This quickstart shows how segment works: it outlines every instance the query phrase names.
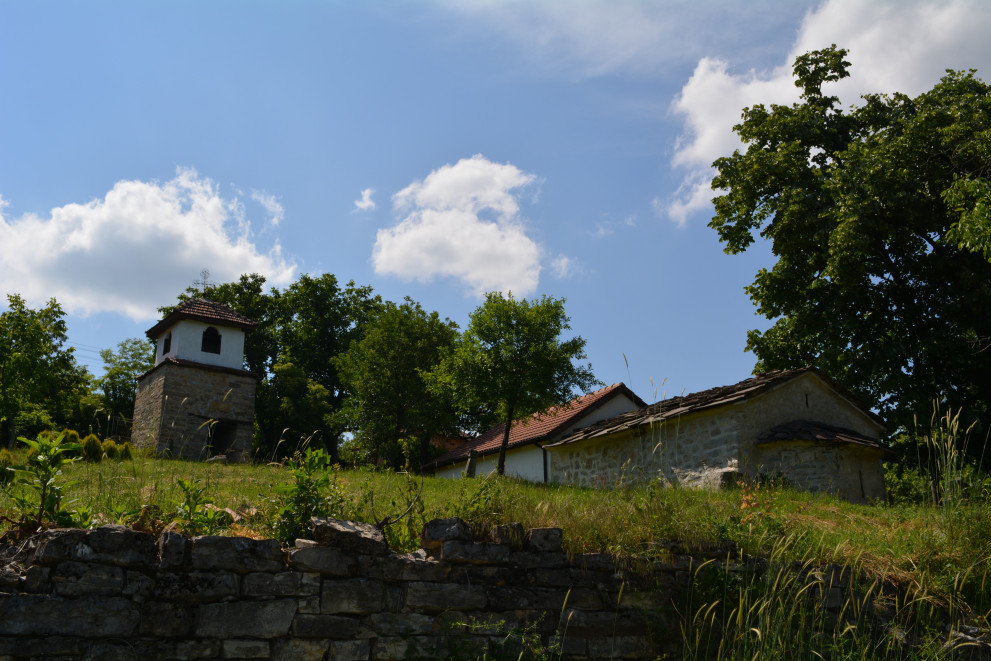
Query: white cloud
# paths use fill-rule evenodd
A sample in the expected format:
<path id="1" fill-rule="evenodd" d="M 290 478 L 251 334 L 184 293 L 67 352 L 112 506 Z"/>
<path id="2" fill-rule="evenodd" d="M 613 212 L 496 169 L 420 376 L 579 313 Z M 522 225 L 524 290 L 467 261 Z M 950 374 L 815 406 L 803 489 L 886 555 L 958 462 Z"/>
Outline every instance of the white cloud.
<path id="1" fill-rule="evenodd" d="M 46 218 L 30 213 L 15 219 L 0 218 L 0 287 L 2 291 L 19 293 L 35 305 L 54 296 L 69 313 L 119 312 L 139 321 L 157 318 L 156 307 L 175 300 L 176 295 L 191 283 L 204 267 L 209 268 L 215 282 L 231 281 L 245 273 L 257 272 L 266 276 L 274 285 L 291 282 L 296 266 L 285 260 L 277 242 L 264 254 L 251 240 L 250 225 L 238 200 L 224 200 L 210 179 L 199 177 L 194 169 L 178 169 L 176 177 L 167 182 L 120 181 L 102 198 L 83 204 L 74 203 L 52 209 Z"/>
<path id="2" fill-rule="evenodd" d="M 551 269 L 555 277 L 559 279 L 565 279 L 576 274 L 581 270 L 575 259 L 560 255 L 551 262 Z"/>
<path id="3" fill-rule="evenodd" d="M 262 191 L 252 191 L 251 198 L 259 203 L 270 215 L 269 222 L 274 226 L 278 226 L 285 217 L 285 212 L 283 207 L 276 199 L 274 195 L 266 193 Z"/>
<path id="4" fill-rule="evenodd" d="M 538 245 L 526 235 L 515 192 L 534 183 L 537 179 L 512 165 L 493 163 L 479 154 L 433 171 L 422 181 L 416 181 L 393 196 L 397 210 L 407 215 L 396 226 L 378 231 L 372 256 L 375 272 L 423 282 L 446 276 L 460 279 L 475 296 L 488 291 L 512 292 L 524 296 L 536 291 L 540 270 Z"/>
<path id="5" fill-rule="evenodd" d="M 858 103 L 862 93 L 900 91 L 914 96 L 934 85 L 946 69 L 991 69 L 991 40 L 986 38 L 986 26 L 991 24 L 991 4 L 977 0 L 949 0 L 938 2 L 879 0 L 864 3 L 860 0 L 829 0 L 807 14 L 788 53 L 771 70 L 736 72 L 727 60 L 705 57 L 699 60 L 693 74 L 672 104 L 672 112 L 683 119 L 684 130 L 676 146 L 672 164 L 688 171 L 677 193 L 662 205 L 671 219 L 680 224 L 706 206 L 713 193 L 702 194 L 703 183 L 711 180 L 711 161 L 730 153 L 741 145 L 731 127 L 740 121 L 742 108 L 756 104 L 789 104 L 799 100 L 799 91 L 793 84 L 792 66 L 796 56 L 834 43 L 849 50 L 850 77 L 828 88 L 847 106 Z"/>
<path id="6" fill-rule="evenodd" d="M 366 188 L 361 191 L 361 199 L 353 201 L 357 211 L 364 211 L 376 209 L 376 203 L 371 198 L 375 191 L 373 188 Z"/>
<path id="7" fill-rule="evenodd" d="M 671 74 L 673 69 L 695 61 L 709 49 L 758 56 L 792 24 L 811 0 L 749 0 L 745 3 L 728 3 L 722 0 L 700 0 L 657 2 L 653 0 L 580 0 L 531 2 L 527 0 L 441 0 L 441 5 L 488 31 L 494 31 L 513 43 L 531 66 L 572 77 L 592 77 L 608 75 L 631 75 L 657 79 Z M 766 38 L 754 41 L 754 32 L 761 32 Z"/>
<path id="8" fill-rule="evenodd" d="M 595 230 L 589 233 L 596 238 L 602 238 L 614 234 L 618 227 L 636 227 L 637 214 L 631 214 L 620 221 L 612 220 L 606 220 L 597 224 Z"/>

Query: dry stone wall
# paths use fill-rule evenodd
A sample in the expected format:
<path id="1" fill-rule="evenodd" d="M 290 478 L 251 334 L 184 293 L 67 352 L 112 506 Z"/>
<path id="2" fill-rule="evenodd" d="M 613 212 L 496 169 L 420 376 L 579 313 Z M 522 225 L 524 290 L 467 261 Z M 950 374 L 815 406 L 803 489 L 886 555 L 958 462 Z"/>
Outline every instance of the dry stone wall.
<path id="1" fill-rule="evenodd" d="M 523 530 L 518 524 L 495 529 L 491 543 L 473 543 L 467 524 L 455 518 L 427 523 L 419 552 L 402 555 L 389 552 L 380 531 L 365 525 L 314 519 L 314 540 L 298 540 L 293 548 L 283 549 L 277 541 L 210 536 L 190 538 L 169 531 L 158 538 L 117 525 L 91 530 L 51 530 L 29 540 L 0 572 L 0 660 L 112 659 L 169 660 L 214 659 L 354 660 L 373 661 L 425 658 L 517 658 L 524 644 L 536 648 L 559 646 L 562 659 L 652 659 L 678 650 L 679 632 L 674 607 L 688 578 L 689 558 L 678 555 L 631 573 L 607 554 L 568 556 L 562 552 L 560 529 Z"/>

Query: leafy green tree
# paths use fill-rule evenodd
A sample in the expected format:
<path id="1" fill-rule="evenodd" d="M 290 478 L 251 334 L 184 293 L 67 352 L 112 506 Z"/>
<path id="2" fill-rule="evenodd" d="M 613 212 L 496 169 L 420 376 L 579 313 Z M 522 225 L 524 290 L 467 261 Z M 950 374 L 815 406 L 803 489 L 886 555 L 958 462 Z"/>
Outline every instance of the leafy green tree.
<path id="1" fill-rule="evenodd" d="M 572 398 L 574 389 L 585 391 L 598 384 L 589 365 L 576 365 L 574 361 L 585 359 L 585 340 L 579 336 L 565 340 L 560 337 L 570 327 L 563 300 L 544 296 L 539 301 L 515 300 L 511 294 L 488 293 L 484 303 L 470 315 L 469 325 L 454 349 L 446 354 L 432 376 L 432 387 L 452 392 L 454 402 L 464 411 L 488 403 L 505 426 L 497 467 L 500 476 L 505 473 L 505 456 L 513 423 L 555 405 L 564 403 Z"/>
<path id="2" fill-rule="evenodd" d="M 69 404 L 66 399 L 66 392 L 80 376 L 70 347 L 66 347 L 66 326 L 62 307 L 52 298 L 44 308 L 30 309 L 19 295 L 9 293 L 7 310 L 0 314 L 0 439 L 11 446 L 17 434 L 16 421 L 19 411 L 34 411 L 35 418 L 52 414 L 61 414 L 61 409 Z"/>
<path id="3" fill-rule="evenodd" d="M 404 458 L 400 440 L 413 438 L 419 447 L 419 464 L 429 460 L 430 441 L 436 434 L 457 434 L 458 420 L 450 401 L 439 393 L 429 390 L 424 375 L 439 364 L 442 351 L 452 348 L 459 335 L 457 325 L 434 312 L 428 313 L 417 303 L 407 297 L 402 305 L 386 302 L 381 311 L 367 324 L 363 338 L 351 342 L 350 349 L 335 360 L 342 381 L 348 393 L 341 412 L 348 429 L 354 433 L 354 441 L 371 460 L 385 459 L 393 468 L 401 466 Z"/>
<path id="4" fill-rule="evenodd" d="M 988 261 L 988 178 L 991 171 L 991 89 L 972 73 L 948 72 L 933 89 L 912 99 L 902 94 L 865 96 L 863 105 L 844 111 L 822 86 L 849 76 L 845 50 L 834 47 L 798 56 L 794 70 L 802 101 L 790 106 L 755 106 L 745 109 L 736 131 L 748 147 L 714 163 L 715 216 L 711 222 L 729 254 L 743 252 L 760 236 L 770 241 L 777 261 L 772 268 L 759 271 L 747 291 L 761 314 L 776 321 L 767 331 L 749 331 L 747 346 L 759 358 L 755 371 L 816 365 L 874 405 L 897 427 L 910 427 L 913 413 L 931 411 L 933 397 L 944 400 L 949 409 L 962 406 L 976 416 L 986 412 L 991 395 L 991 266 Z"/>
<path id="5" fill-rule="evenodd" d="M 104 349 L 99 351 L 105 370 L 104 375 L 96 381 L 102 394 L 104 410 L 110 420 L 130 420 L 133 416 L 137 377 L 154 367 L 154 347 L 149 341 L 136 338 L 128 338 L 118 343 L 116 349 Z"/>

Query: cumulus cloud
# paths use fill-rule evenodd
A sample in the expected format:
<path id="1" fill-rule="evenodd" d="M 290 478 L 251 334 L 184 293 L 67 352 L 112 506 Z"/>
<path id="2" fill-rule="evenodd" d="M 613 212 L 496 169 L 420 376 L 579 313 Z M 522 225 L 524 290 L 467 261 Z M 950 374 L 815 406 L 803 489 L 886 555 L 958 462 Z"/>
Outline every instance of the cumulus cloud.
<path id="1" fill-rule="evenodd" d="M 703 57 L 671 107 L 683 119 L 685 130 L 675 149 L 673 165 L 688 170 L 681 187 L 664 206 L 668 216 L 681 225 L 691 214 L 708 207 L 712 192 L 707 190 L 711 177 L 710 162 L 741 146 L 731 127 L 739 121 L 742 108 L 759 103 L 791 103 L 798 100 L 798 91 L 793 82 L 791 65 L 797 55 L 835 43 L 850 50 L 851 77 L 834 85 L 831 92 L 837 94 L 845 105 L 856 103 L 862 93 L 901 91 L 915 95 L 933 85 L 946 68 L 976 68 L 991 65 L 991 43 L 984 38 L 982 26 L 991 21 L 991 5 L 965 0 L 935 3 L 881 1 L 867 4 L 855 0 L 831 0 L 806 16 L 793 47 L 779 65 L 770 71 L 733 73 L 727 61 Z"/>
<path id="2" fill-rule="evenodd" d="M 675 147 L 672 163 L 687 172 L 677 193 L 659 205 L 673 221 L 682 224 L 693 214 L 708 207 L 713 193 L 707 190 L 713 159 L 732 153 L 740 144 L 731 127 L 740 121 L 742 108 L 756 104 L 789 104 L 799 100 L 799 91 L 793 84 L 792 65 L 796 56 L 834 43 L 849 50 L 851 77 L 832 85 L 829 92 L 838 96 L 846 106 L 858 103 L 861 95 L 870 92 L 903 92 L 914 96 L 935 84 L 946 69 L 991 68 L 991 40 L 987 40 L 984 27 L 991 22 L 991 4 L 974 0 L 948 0 L 944 2 L 829 0 L 806 15 L 794 43 L 778 65 L 768 70 L 736 72 L 726 59 L 701 57 L 692 75 L 672 104 L 672 112 L 683 121 L 683 133 Z"/>
<path id="3" fill-rule="evenodd" d="M 266 193 L 262 191 L 252 191 L 251 198 L 260 204 L 270 215 L 269 222 L 274 226 L 278 226 L 284 218 L 285 214 L 284 209 L 281 204 L 277 201 L 274 195 Z"/>
<path id="4" fill-rule="evenodd" d="M 156 307 L 172 301 L 206 266 L 216 282 L 231 281 L 245 273 L 256 272 L 264 275 L 274 284 L 290 283 L 297 267 L 285 259 L 277 242 L 265 253 L 252 242 L 250 224 L 238 199 L 225 200 L 210 179 L 199 177 L 194 169 L 179 169 L 174 179 L 166 182 L 119 181 L 104 197 L 84 204 L 74 203 L 52 209 L 46 217 L 30 214 L 8 220 L 0 212 L 0 291 L 17 292 L 36 305 L 54 296 L 68 312 L 86 314 L 97 312 L 119 312 L 137 321 L 157 318 Z"/>
<path id="5" fill-rule="evenodd" d="M 371 198 L 375 191 L 373 188 L 366 188 L 361 191 L 361 199 L 353 201 L 357 211 L 364 211 L 376 209 L 376 203 Z"/>
<path id="6" fill-rule="evenodd" d="M 557 279 L 564 279 L 570 277 L 578 273 L 580 270 L 579 266 L 575 259 L 562 255 L 560 255 L 551 261 L 551 271 Z"/>
<path id="7" fill-rule="evenodd" d="M 626 227 L 636 227 L 637 215 L 632 214 L 619 221 L 610 219 L 601 222 L 597 224 L 595 230 L 589 233 L 596 238 L 602 238 L 614 234 L 617 228 Z"/>
<path id="8" fill-rule="evenodd" d="M 722 0 L 693 0 L 689 2 L 657 2 L 653 0 L 584 0 L 532 2 L 524 0 L 440 0 L 441 5 L 512 42 L 527 59 L 528 64 L 551 73 L 580 78 L 614 75 L 630 75 L 655 79 L 666 76 L 673 69 L 695 61 L 707 47 L 716 46 L 723 52 L 758 52 L 767 44 L 754 42 L 752 36 L 755 31 L 778 35 L 808 1 L 750 0 L 745 3 L 728 3 Z"/>
<path id="9" fill-rule="evenodd" d="M 379 230 L 372 256 L 375 272 L 428 283 L 439 276 L 460 279 L 472 294 L 480 295 L 488 291 L 512 292 L 525 297 L 536 290 L 540 269 L 540 248 L 526 235 L 517 198 L 518 193 L 535 182 L 537 178 L 510 164 L 493 163 L 479 154 L 433 171 L 423 181 L 416 181 L 394 195 L 394 205 L 403 218 L 395 227 Z"/>

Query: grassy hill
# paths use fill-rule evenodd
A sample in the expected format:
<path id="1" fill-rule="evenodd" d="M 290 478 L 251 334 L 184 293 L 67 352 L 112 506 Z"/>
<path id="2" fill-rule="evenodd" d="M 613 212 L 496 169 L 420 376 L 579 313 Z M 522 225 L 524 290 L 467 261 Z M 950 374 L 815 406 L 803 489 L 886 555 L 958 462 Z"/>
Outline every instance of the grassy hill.
<path id="1" fill-rule="evenodd" d="M 307 521 L 312 508 L 336 517 L 375 522 L 410 509 L 406 517 L 385 529 L 391 546 L 400 552 L 416 548 L 419 531 L 426 520 L 457 515 L 471 522 L 481 536 L 490 525 L 518 521 L 525 527 L 563 527 L 565 549 L 570 553 L 607 552 L 627 557 L 632 565 L 679 550 L 725 548 L 740 558 L 762 558 L 764 572 L 738 574 L 739 560 L 715 561 L 695 569 L 696 587 L 683 610 L 687 657 L 768 658 L 798 645 L 812 659 L 830 630 L 833 658 L 889 658 L 895 655 L 930 659 L 949 639 L 945 625 L 986 627 L 991 611 L 991 507 L 987 497 L 935 504 L 859 506 L 774 485 L 742 485 L 730 490 L 704 491 L 653 485 L 596 489 L 534 484 L 498 477 L 452 480 L 370 470 L 322 469 L 325 464 L 223 465 L 136 457 L 130 461 L 78 462 L 64 467 L 62 508 L 81 524 L 122 523 L 157 533 L 168 524 L 191 532 L 286 538 L 286 521 Z M 884 636 L 837 629 L 824 620 L 834 616 L 796 608 L 809 584 L 795 578 L 828 565 L 853 569 L 860 589 L 887 613 Z M 11 532 L 31 495 L 26 487 L 9 485 L 0 494 L 0 530 Z M 706 646 L 714 626 L 721 630 L 720 641 L 740 639 L 719 653 Z M 15 462 L 24 461 L 24 450 L 15 453 Z"/>

